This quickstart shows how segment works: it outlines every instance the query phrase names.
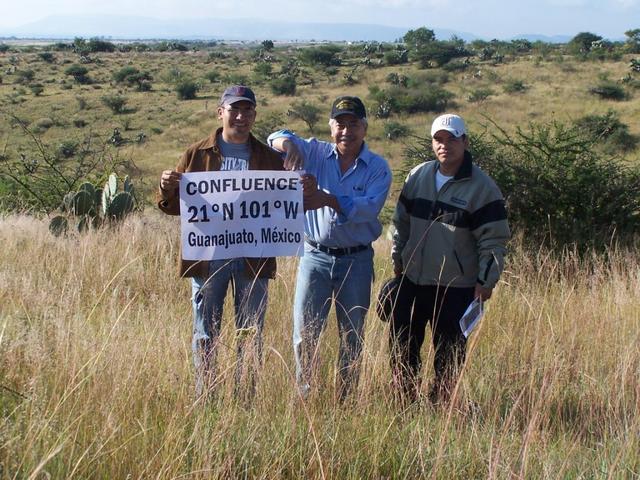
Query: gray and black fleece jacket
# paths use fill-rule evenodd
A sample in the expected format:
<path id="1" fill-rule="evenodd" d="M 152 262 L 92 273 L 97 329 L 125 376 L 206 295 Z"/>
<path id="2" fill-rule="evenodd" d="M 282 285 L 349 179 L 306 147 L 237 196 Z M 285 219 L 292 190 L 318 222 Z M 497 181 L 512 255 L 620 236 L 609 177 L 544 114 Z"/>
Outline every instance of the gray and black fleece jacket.
<path id="1" fill-rule="evenodd" d="M 393 240 L 392 257 L 396 271 L 401 270 L 414 283 L 420 285 L 436 285 L 465 288 L 479 284 L 487 288 L 493 288 L 498 280 L 503 268 L 506 244 L 510 236 L 504 199 L 495 182 L 474 164 L 470 153 L 466 151 L 464 160 L 455 176 L 436 193 L 435 175 L 440 163 L 436 160 L 423 163 L 412 169 L 405 182 L 393 218 L 396 230 Z"/>

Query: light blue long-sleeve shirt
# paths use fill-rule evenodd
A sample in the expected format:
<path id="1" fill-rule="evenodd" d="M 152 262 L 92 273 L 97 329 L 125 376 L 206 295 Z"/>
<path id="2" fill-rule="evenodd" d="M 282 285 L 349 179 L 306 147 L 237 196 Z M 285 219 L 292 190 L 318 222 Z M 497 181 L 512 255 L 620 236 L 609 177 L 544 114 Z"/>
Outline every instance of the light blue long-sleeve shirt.
<path id="1" fill-rule="evenodd" d="M 365 143 L 353 165 L 344 174 L 341 172 L 336 144 L 322 141 L 312 138 L 304 140 L 287 130 L 281 130 L 271 134 L 267 139 L 270 146 L 275 138 L 287 137 L 298 147 L 304 158 L 303 170 L 307 173 L 315 176 L 320 189 L 335 196 L 340 206 L 341 213 L 327 206 L 314 210 L 308 210 L 305 214 L 305 233 L 310 239 L 327 247 L 349 247 L 369 244 L 380 236 L 382 229 L 378 216 L 388 195 L 392 178 L 390 168 L 384 158 L 370 151 Z"/>

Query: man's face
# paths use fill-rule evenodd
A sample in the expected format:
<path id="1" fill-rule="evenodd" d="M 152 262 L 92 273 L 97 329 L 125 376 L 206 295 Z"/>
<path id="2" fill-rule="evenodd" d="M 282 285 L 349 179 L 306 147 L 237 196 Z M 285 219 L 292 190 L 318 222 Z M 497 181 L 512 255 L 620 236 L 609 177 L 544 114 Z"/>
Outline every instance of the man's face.
<path id="1" fill-rule="evenodd" d="M 243 100 L 234 103 L 218 107 L 218 119 L 222 121 L 223 129 L 228 136 L 235 137 L 246 137 L 250 132 L 255 122 L 256 114 L 255 106 L 249 101 Z"/>
<path id="2" fill-rule="evenodd" d="M 366 134 L 366 127 L 363 121 L 354 115 L 350 114 L 344 114 L 338 116 L 331 124 L 331 135 L 334 142 L 335 142 L 340 153 L 353 152 L 359 152 Z"/>
<path id="3" fill-rule="evenodd" d="M 460 137 L 456 137 L 451 133 L 445 130 L 440 130 L 433 135 L 432 142 L 432 147 L 437 159 L 441 165 L 441 171 L 445 174 L 455 174 L 464 159 L 464 152 L 468 145 L 468 141 L 465 134 Z"/>

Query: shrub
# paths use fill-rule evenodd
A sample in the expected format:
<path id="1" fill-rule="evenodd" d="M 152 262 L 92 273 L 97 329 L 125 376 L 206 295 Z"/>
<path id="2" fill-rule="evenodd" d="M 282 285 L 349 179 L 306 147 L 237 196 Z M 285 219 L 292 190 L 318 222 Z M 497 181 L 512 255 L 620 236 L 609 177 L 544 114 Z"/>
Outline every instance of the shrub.
<path id="1" fill-rule="evenodd" d="M 337 66 L 341 65 L 341 60 L 337 55 L 343 51 L 338 45 L 324 45 L 319 47 L 312 47 L 300 49 L 299 58 L 301 62 L 308 65 L 333 66 Z"/>
<path id="2" fill-rule="evenodd" d="M 218 83 L 220 80 L 220 74 L 215 70 L 211 70 L 204 75 L 205 76 L 203 77 L 211 83 Z"/>
<path id="3" fill-rule="evenodd" d="M 150 81 L 153 80 L 149 72 L 140 72 L 137 68 L 130 66 L 125 66 L 117 72 L 113 74 L 113 77 L 116 82 L 125 84 L 130 87 L 134 87 L 139 91 L 148 91 L 151 89 L 151 85 Z"/>
<path id="4" fill-rule="evenodd" d="M 400 123 L 398 122 L 390 121 L 384 124 L 384 136 L 388 139 L 393 141 L 405 137 L 411 133 L 411 129 L 406 125 Z"/>
<path id="5" fill-rule="evenodd" d="M 185 79 L 176 84 L 175 89 L 177 96 L 178 100 L 186 100 L 195 99 L 196 95 L 199 90 L 199 85 L 194 81 L 189 79 Z"/>
<path id="6" fill-rule="evenodd" d="M 287 112 L 287 116 L 291 116 L 293 118 L 297 118 L 303 121 L 307 126 L 311 134 L 314 132 L 314 128 L 320 118 L 321 109 L 316 105 L 304 100 L 299 102 L 294 102 L 291 107 Z"/>
<path id="7" fill-rule="evenodd" d="M 453 60 L 446 63 L 442 65 L 442 69 L 448 72 L 462 71 L 466 70 L 473 65 L 467 58 L 463 60 Z"/>
<path id="8" fill-rule="evenodd" d="M 277 95 L 284 95 L 291 96 L 295 95 L 297 83 L 295 77 L 291 75 L 284 75 L 273 79 L 270 83 L 270 87 L 273 93 Z"/>
<path id="9" fill-rule="evenodd" d="M 606 114 L 602 115 L 594 114 L 585 116 L 579 119 L 575 123 L 576 127 L 590 138 L 602 140 L 603 144 L 619 149 L 624 152 L 632 150 L 636 148 L 638 141 L 637 137 L 629 133 L 629 127 L 620 121 L 615 111 L 609 110 Z"/>
<path id="10" fill-rule="evenodd" d="M 47 63 L 53 63 L 55 60 L 55 56 L 50 52 L 41 52 L 37 55 L 41 60 Z"/>
<path id="11" fill-rule="evenodd" d="M 264 142 L 266 142 L 268 136 L 272 133 L 283 128 L 286 124 L 281 113 L 276 112 L 272 112 L 258 119 L 254 125 L 252 132 L 256 138 Z"/>
<path id="12" fill-rule="evenodd" d="M 409 79 L 406 75 L 395 73 L 397 72 L 392 72 L 387 75 L 386 80 L 389 83 L 393 85 L 397 85 L 405 87 L 408 86 L 409 80 Z"/>
<path id="13" fill-rule="evenodd" d="M 255 64 L 254 63 L 253 71 L 256 76 L 261 77 L 267 77 L 271 75 L 272 73 L 272 66 L 270 63 L 266 62 L 259 62 Z"/>
<path id="14" fill-rule="evenodd" d="M 39 84 L 33 84 L 29 86 L 29 88 L 34 96 L 38 96 L 42 94 L 44 92 L 44 88 L 43 85 Z"/>
<path id="15" fill-rule="evenodd" d="M 496 181 L 504 193 L 512 226 L 524 234 L 524 238 L 536 248 L 544 243 L 559 249 L 575 245 L 581 252 L 593 248 L 605 250 L 614 238 L 622 242 L 631 242 L 640 228 L 640 171 L 637 166 L 631 167 L 610 156 L 606 156 L 594 148 L 599 139 L 586 135 L 582 128 L 555 123 L 531 126 L 526 130 L 518 129 L 513 137 L 495 125 L 493 131 L 498 131 L 488 143 L 474 137 L 471 144 L 481 152 L 477 156 L 478 162 Z"/>
<path id="16" fill-rule="evenodd" d="M 33 70 L 27 69 L 29 70 L 19 70 L 15 72 L 16 78 L 16 83 L 21 84 L 27 84 L 31 82 L 34 78 L 35 74 Z"/>
<path id="17" fill-rule="evenodd" d="M 375 108 L 376 114 L 381 118 L 385 118 L 392 112 L 396 113 L 441 112 L 445 110 L 449 105 L 453 97 L 452 93 L 437 86 L 433 85 L 428 88 L 410 88 L 394 87 L 384 90 L 379 89 L 377 86 L 370 87 L 370 96 L 374 99 L 377 104 Z"/>
<path id="18" fill-rule="evenodd" d="M 383 57 L 384 63 L 391 66 L 394 65 L 404 64 L 408 62 L 408 50 L 405 49 L 401 50 L 393 50 L 385 52 Z"/>
<path id="19" fill-rule="evenodd" d="M 42 130 L 46 130 L 50 128 L 54 125 L 54 123 L 52 119 L 47 117 L 44 117 L 39 119 L 34 122 L 34 125 L 37 129 Z"/>
<path id="20" fill-rule="evenodd" d="M 10 46 L 5 44 L 0 43 L 0 53 L 5 53 L 10 50 Z"/>
<path id="21" fill-rule="evenodd" d="M 73 157 L 76 153 L 79 145 L 76 141 L 67 140 L 62 142 L 58 145 L 57 151 L 57 155 L 64 158 L 69 158 Z"/>
<path id="22" fill-rule="evenodd" d="M 5 114 L 11 123 L 19 128 L 13 133 L 22 146 L 20 155 L 0 162 L 0 176 L 5 188 L 2 201 L 5 206 L 23 211 L 27 209 L 31 211 L 51 212 L 58 207 L 67 193 L 78 188 L 81 178 L 96 179 L 106 178 L 105 172 L 129 168 L 129 162 L 113 154 L 110 148 L 96 136 L 90 134 L 81 140 L 73 140 L 77 145 L 75 155 L 67 156 L 60 149 L 60 145 L 52 146 L 43 143 L 34 132 L 35 128 L 30 129 L 21 119 L 11 114 Z M 51 126 L 54 122 L 50 119 L 41 119 L 38 123 L 42 126 Z"/>
<path id="23" fill-rule="evenodd" d="M 469 102 L 474 103 L 481 102 L 489 98 L 495 92 L 490 88 L 481 88 L 474 90 L 469 94 L 468 99 Z"/>
<path id="24" fill-rule="evenodd" d="M 627 99 L 627 95 L 623 87 L 613 82 L 609 81 L 602 81 L 599 85 L 590 88 L 589 91 L 590 93 L 598 96 L 603 99 L 621 101 Z"/>
<path id="25" fill-rule="evenodd" d="M 119 114 L 124 113 L 126 104 L 128 100 L 128 98 L 124 96 L 118 95 L 106 95 L 101 97 L 101 100 L 104 105 L 111 109 L 114 114 Z"/>
<path id="26" fill-rule="evenodd" d="M 65 74 L 73 77 L 76 82 L 82 84 L 87 84 L 91 83 L 91 79 L 87 76 L 88 70 L 85 66 L 74 64 L 65 69 Z"/>
<path id="27" fill-rule="evenodd" d="M 529 88 L 522 80 L 516 79 L 508 79 L 503 86 L 504 92 L 509 94 L 514 93 L 520 93 L 525 91 Z"/>

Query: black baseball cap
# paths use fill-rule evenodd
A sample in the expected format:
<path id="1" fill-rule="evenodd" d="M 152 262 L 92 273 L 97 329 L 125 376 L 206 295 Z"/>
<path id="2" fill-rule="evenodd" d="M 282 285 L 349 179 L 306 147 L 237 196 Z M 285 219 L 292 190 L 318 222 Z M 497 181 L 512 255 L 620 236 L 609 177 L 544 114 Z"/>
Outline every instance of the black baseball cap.
<path id="1" fill-rule="evenodd" d="M 250 88 L 246 86 L 240 85 L 234 85 L 225 89 L 225 90 L 221 97 L 220 102 L 221 106 L 225 105 L 229 105 L 239 101 L 248 101 L 255 105 L 256 105 L 256 100 L 254 92 Z"/>
<path id="2" fill-rule="evenodd" d="M 339 116 L 345 114 L 350 114 L 355 116 L 360 119 L 366 118 L 366 111 L 363 102 L 357 96 L 340 96 L 333 102 L 330 118 L 334 119 Z"/>

